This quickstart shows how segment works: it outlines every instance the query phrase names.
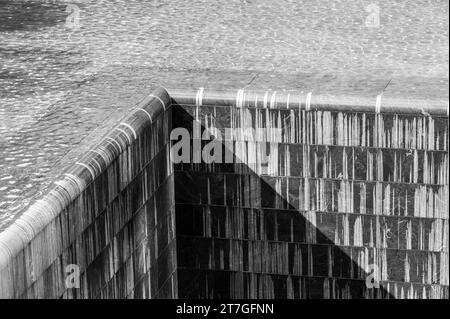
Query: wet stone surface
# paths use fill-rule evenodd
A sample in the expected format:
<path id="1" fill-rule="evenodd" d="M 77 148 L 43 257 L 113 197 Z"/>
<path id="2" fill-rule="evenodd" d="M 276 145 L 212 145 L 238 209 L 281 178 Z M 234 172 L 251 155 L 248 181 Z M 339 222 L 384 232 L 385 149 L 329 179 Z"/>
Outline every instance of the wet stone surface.
<path id="1" fill-rule="evenodd" d="M 448 1 L 400 1 L 379 3 L 379 27 L 373 15 L 377 9 L 371 1 L 321 1 L 317 2 L 236 0 L 218 1 L 103 1 L 24 1 L 0 0 L 0 230 L 14 219 L 15 213 L 41 192 L 63 168 L 70 164 L 94 141 L 99 138 L 135 104 L 157 86 L 226 89 L 250 88 L 261 89 L 282 89 L 365 96 L 376 96 L 392 78 L 386 96 L 426 99 L 448 99 Z"/>

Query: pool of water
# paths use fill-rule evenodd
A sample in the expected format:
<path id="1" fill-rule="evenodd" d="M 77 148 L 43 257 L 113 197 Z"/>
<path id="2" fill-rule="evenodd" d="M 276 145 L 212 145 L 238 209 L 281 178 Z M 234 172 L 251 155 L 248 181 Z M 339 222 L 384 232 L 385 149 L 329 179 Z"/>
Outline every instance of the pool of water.
<path id="1" fill-rule="evenodd" d="M 376 2 L 372 1 L 224 0 L 216 1 L 198 0 L 58 1 L 0 0 L 0 230 L 15 218 L 18 212 L 51 183 L 53 178 L 105 132 L 147 93 L 160 84 L 170 87 L 257 88 L 281 88 L 343 94 L 376 96 L 392 80 L 385 92 L 390 96 L 429 99 L 448 99 L 448 1 L 433 0 Z"/>

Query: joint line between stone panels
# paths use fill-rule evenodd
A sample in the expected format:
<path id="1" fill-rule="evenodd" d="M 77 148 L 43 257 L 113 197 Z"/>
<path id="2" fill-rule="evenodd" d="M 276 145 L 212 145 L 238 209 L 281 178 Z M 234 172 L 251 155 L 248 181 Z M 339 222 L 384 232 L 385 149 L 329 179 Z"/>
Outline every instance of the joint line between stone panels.
<path id="1" fill-rule="evenodd" d="M 303 275 L 279 273 L 267 272 L 260 271 L 238 270 L 221 269 L 201 268 L 195 268 L 184 266 L 178 266 L 178 269 L 191 270 L 195 270 L 215 272 L 221 272 L 219 271 L 227 272 L 240 273 L 255 274 L 259 274 L 263 275 L 267 274 L 269 275 L 284 276 L 289 276 L 309 278 L 325 278 L 341 280 L 354 281 L 366 281 L 366 278 L 361 278 L 339 277 L 335 276 L 329 277 L 330 276 L 310 275 Z M 385 284 L 389 283 L 406 284 L 412 285 L 431 286 L 435 286 L 448 287 L 448 285 L 438 284 L 432 284 L 416 282 L 408 282 L 402 281 L 388 280 L 386 281 L 380 281 L 380 284 L 385 283 Z M 363 269 L 360 270 L 365 273 Z"/>
<path id="2" fill-rule="evenodd" d="M 204 239 L 232 240 L 235 241 L 258 242 L 265 243 L 269 242 L 270 243 L 282 244 L 309 245 L 318 246 L 322 247 L 327 246 L 339 248 L 362 249 L 372 249 L 393 251 L 414 252 L 420 252 L 427 253 L 440 254 L 444 251 L 434 251 L 414 249 L 395 248 L 387 247 L 380 247 L 362 246 L 340 245 L 333 243 L 334 244 L 322 243 L 299 242 L 285 241 L 275 240 L 271 240 L 263 239 L 265 240 L 255 239 L 238 238 L 216 237 L 207 237 L 195 235 L 184 235 L 178 234 L 177 237 L 182 237 Z M 443 253 L 448 253 L 447 251 Z"/>
<path id="3" fill-rule="evenodd" d="M 446 153 L 450 152 L 448 150 L 444 150 L 438 149 L 438 150 L 418 148 L 396 148 L 382 147 L 370 146 L 350 145 L 328 144 L 312 144 L 302 143 L 282 142 L 275 142 L 276 144 L 287 145 L 309 146 L 310 147 L 336 147 L 354 149 L 352 148 L 359 149 L 372 149 L 376 150 L 397 151 L 407 151 L 416 150 L 421 152 L 434 153 Z M 266 143 L 270 143 L 268 140 Z"/>
<path id="4" fill-rule="evenodd" d="M 170 144 L 168 143 L 166 143 L 162 149 L 158 151 L 153 158 L 151 158 L 149 162 L 140 170 L 135 174 L 137 175 L 133 177 L 130 181 L 130 182 L 135 180 L 139 174 L 143 172 L 146 167 L 151 164 L 156 157 L 157 156 L 163 151 L 165 151 L 165 147 Z M 83 192 L 84 191 L 94 183 L 100 175 L 105 173 L 109 167 L 111 167 L 112 164 L 120 158 L 118 157 L 117 157 L 102 171 L 101 171 L 99 175 L 97 175 L 95 179 L 89 182 L 86 186 L 82 191 Z M 117 198 L 118 195 L 114 197 L 113 200 Z M 123 154 L 123 152 L 119 154 L 119 155 Z M 119 192 L 120 194 L 123 190 Z M 130 146 L 129 144 L 128 147 Z"/>
<path id="5" fill-rule="evenodd" d="M 450 184 L 433 184 L 423 183 L 401 182 L 388 181 L 372 180 L 368 180 L 346 179 L 331 178 L 311 177 L 296 176 L 276 175 L 269 175 L 261 174 L 256 176 L 259 178 L 265 178 L 263 177 L 271 178 L 294 179 L 302 180 L 306 179 L 316 181 L 316 180 L 331 181 L 339 181 L 359 183 L 370 184 L 375 184 L 377 183 L 393 185 L 397 184 L 402 185 L 412 185 L 434 187 L 444 187 Z M 174 173 L 187 173 L 185 172 L 194 173 L 201 173 L 204 175 L 216 176 L 218 174 L 227 176 L 231 175 L 240 176 L 255 176 L 256 173 L 241 174 L 232 172 L 208 172 L 193 170 L 186 170 L 174 169 Z M 233 163 L 238 165 L 241 163 Z"/>
<path id="6" fill-rule="evenodd" d="M 280 145 L 290 145 L 306 147 L 322 147 L 337 148 L 360 149 L 376 150 L 391 151 L 402 151 L 409 152 L 415 150 L 419 152 L 436 153 L 441 153 L 448 154 L 449 150 L 435 149 L 413 148 L 395 148 L 370 146 L 354 145 L 327 144 L 312 144 L 306 143 L 284 142 L 258 141 L 253 141 L 237 139 L 226 139 L 222 138 L 221 141 L 228 142 L 244 142 L 267 143 L 274 143 Z M 191 138 L 190 140 L 212 141 L 216 139 Z M 219 130 L 227 128 L 218 128 Z"/>
<path id="7" fill-rule="evenodd" d="M 164 148 L 163 148 L 159 151 L 155 155 L 149 162 L 142 167 L 130 181 L 128 184 L 129 184 L 135 180 L 147 167 L 153 163 L 157 156 L 158 156 L 166 150 L 165 148 L 168 144 L 167 142 L 165 145 L 164 143 Z"/>
<path id="8" fill-rule="evenodd" d="M 175 274 L 179 267 L 177 265 L 177 268 L 174 268 L 174 269 L 168 276 L 164 281 L 161 286 L 162 286 L 170 279 L 173 274 Z"/>
<path id="9" fill-rule="evenodd" d="M 278 108 L 264 107 L 256 107 L 253 105 L 241 107 L 237 107 L 232 104 L 227 105 L 223 104 L 202 104 L 201 108 L 207 108 L 218 107 L 238 109 L 248 109 L 276 111 L 290 111 L 292 110 L 297 112 L 301 111 L 310 112 L 314 112 L 321 111 L 319 112 L 341 113 L 345 113 L 349 115 L 358 114 L 364 114 L 375 115 L 379 114 L 382 116 L 394 116 L 396 115 L 401 116 L 426 118 L 441 119 L 449 119 L 449 117 L 445 115 L 433 115 L 429 116 L 421 114 L 420 112 L 416 113 L 389 112 L 384 112 L 378 113 L 374 111 L 366 111 L 344 110 L 316 109 L 307 110 L 303 107 L 299 110 L 299 106 L 290 106 L 289 108 L 283 107 L 284 108 L 276 107 Z M 174 104 L 183 107 L 194 108 L 198 106 L 196 104 L 176 103 Z"/>
<path id="10" fill-rule="evenodd" d="M 156 198 L 154 197 L 156 196 L 152 195 L 141 205 L 136 209 L 136 212 L 131 212 L 131 217 L 135 216 L 135 215 L 137 211 L 141 210 L 150 200 Z M 118 229 L 117 232 L 116 232 L 112 235 L 115 236 L 121 231 L 128 225 L 132 222 L 132 217 L 125 222 L 123 226 Z M 172 175 L 170 175 L 166 177 L 165 178 L 161 184 L 155 190 L 155 192 L 159 190 L 162 186 Z M 114 200 L 123 192 L 126 190 L 124 189 L 112 200 Z M 174 203 L 168 208 L 171 208 L 175 206 L 175 203 Z M 107 205 L 108 206 L 110 205 L 112 201 Z"/>
<path id="11" fill-rule="evenodd" d="M 370 184 L 375 184 L 377 183 L 393 185 L 397 184 L 405 186 L 406 185 L 428 186 L 429 187 L 442 187 L 450 185 L 448 184 L 431 184 L 423 183 L 401 182 L 388 181 L 372 180 L 367 180 L 345 179 L 332 178 L 310 177 L 294 176 L 272 175 L 258 175 L 261 177 L 283 178 L 288 179 L 303 179 L 314 180 L 335 181 L 339 181 L 350 182 Z"/>
<path id="12" fill-rule="evenodd" d="M 256 207 L 240 205 L 228 205 L 212 204 L 208 204 L 200 203 L 202 204 L 194 203 L 188 203 L 178 202 L 174 205 L 196 206 L 209 207 L 217 207 L 239 209 L 252 209 L 269 210 L 282 211 L 296 213 L 316 212 L 316 213 L 332 215 L 338 215 L 361 216 L 375 216 L 395 218 L 405 218 L 427 220 L 450 220 L 446 218 L 436 217 L 431 217 L 409 216 L 394 215 L 376 214 L 366 214 L 351 212 L 341 212 L 327 211 L 313 210 L 295 209 L 283 208 L 261 207 Z"/>
<path id="13" fill-rule="evenodd" d="M 133 253 L 137 251 L 138 249 L 138 247 L 136 247 L 130 254 L 130 255 L 125 261 L 121 262 L 121 266 L 114 272 L 112 277 L 116 276 L 118 272 L 119 272 L 121 268 L 125 267 L 125 263 L 126 265 L 133 257 L 133 262 L 134 264 L 134 260 Z M 104 289 L 113 278 L 110 279 L 110 280 L 103 285 L 100 289 L 100 290 Z M 111 244 L 109 244 L 96 256 L 98 256 L 108 248 Z M 141 280 L 142 279 L 146 276 L 147 273 L 144 273 L 137 281 Z M 164 251 L 164 250 L 170 243 L 169 244 L 165 246 L 162 250 Z M 145 241 L 146 239 L 144 238 L 141 242 L 141 243 Z M 150 266 L 146 271 L 152 268 Z M 87 269 L 84 269 L 86 270 L 82 273 L 86 273 Z M 172 272 L 173 274 L 176 270 Z M 134 270 L 133 272 L 133 277 L 134 275 Z"/>

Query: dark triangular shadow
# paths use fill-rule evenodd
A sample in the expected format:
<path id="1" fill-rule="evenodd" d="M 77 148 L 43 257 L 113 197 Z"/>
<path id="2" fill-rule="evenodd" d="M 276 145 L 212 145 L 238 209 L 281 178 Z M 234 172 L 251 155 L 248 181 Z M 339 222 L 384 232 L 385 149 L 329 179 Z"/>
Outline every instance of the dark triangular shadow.
<path id="1" fill-rule="evenodd" d="M 394 298 L 384 287 L 367 289 L 366 284 L 367 273 L 350 257 L 352 248 L 335 245 L 325 223 L 315 227 L 299 210 L 298 198 L 284 198 L 275 190 L 274 179 L 268 176 L 259 176 L 246 165 L 233 156 L 234 164 L 226 163 L 217 164 L 189 163 L 174 164 L 175 178 L 178 298 L 185 298 L 345 298 Z M 173 127 L 185 127 L 192 133 L 193 113 L 194 107 L 177 105 L 173 103 Z M 335 222 L 336 214 L 329 213 L 323 217 Z M 222 143 L 223 152 L 229 151 Z M 314 244 L 308 237 L 315 236 Z M 260 207 L 254 205 L 256 197 Z M 355 246 L 354 251 L 363 248 Z M 202 146 L 209 142 L 203 141 Z"/>

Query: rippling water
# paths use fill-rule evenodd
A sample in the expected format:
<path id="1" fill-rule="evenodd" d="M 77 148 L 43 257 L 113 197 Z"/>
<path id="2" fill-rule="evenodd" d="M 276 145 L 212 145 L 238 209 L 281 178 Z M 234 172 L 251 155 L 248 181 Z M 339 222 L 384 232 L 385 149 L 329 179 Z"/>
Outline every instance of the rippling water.
<path id="1" fill-rule="evenodd" d="M 0 0 L 0 230 L 8 224 L 25 205 L 44 188 L 61 169 L 72 162 L 93 141 L 124 115 L 126 110 L 157 85 L 192 87 L 204 86 L 234 88 L 246 85 L 261 88 L 313 89 L 317 91 L 351 94 L 376 94 L 389 80 L 393 78 L 387 94 L 422 98 L 448 98 L 448 0 L 380 2 L 380 26 L 372 29 L 366 25 L 370 1 L 224 0 L 219 1 L 193 0 L 159 1 L 32 1 Z"/>

